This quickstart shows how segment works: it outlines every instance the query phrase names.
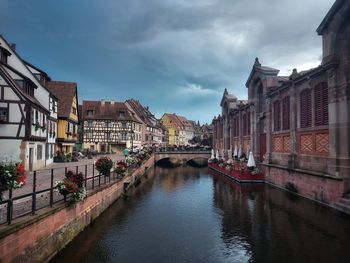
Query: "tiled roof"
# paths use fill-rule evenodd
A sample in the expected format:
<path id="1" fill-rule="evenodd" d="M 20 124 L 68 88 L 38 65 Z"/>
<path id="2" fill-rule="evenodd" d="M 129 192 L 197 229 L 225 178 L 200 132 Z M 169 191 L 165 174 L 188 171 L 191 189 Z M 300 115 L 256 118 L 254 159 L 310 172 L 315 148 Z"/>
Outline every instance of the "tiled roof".
<path id="1" fill-rule="evenodd" d="M 54 95 L 54 96 L 58 98 L 58 117 L 68 118 L 70 114 L 72 105 L 73 99 L 76 94 L 77 90 L 77 84 L 73 82 L 53 81 L 49 81 L 47 87 Z"/>
<path id="2" fill-rule="evenodd" d="M 154 115 L 146 108 L 143 106 L 141 104 L 138 100 L 130 99 L 129 99 L 125 102 L 129 104 L 129 105 L 142 121 L 144 123 L 149 126 L 154 127 L 155 127 L 155 124 L 149 119 L 153 118 L 155 119 Z"/>
<path id="3" fill-rule="evenodd" d="M 84 120 L 88 119 L 103 120 L 127 121 L 139 122 L 133 114 L 126 106 L 123 102 L 118 102 L 104 101 L 106 102 L 98 101 L 83 101 L 82 108 L 82 119 Z M 87 116 L 87 110 L 93 110 L 93 116 Z"/>

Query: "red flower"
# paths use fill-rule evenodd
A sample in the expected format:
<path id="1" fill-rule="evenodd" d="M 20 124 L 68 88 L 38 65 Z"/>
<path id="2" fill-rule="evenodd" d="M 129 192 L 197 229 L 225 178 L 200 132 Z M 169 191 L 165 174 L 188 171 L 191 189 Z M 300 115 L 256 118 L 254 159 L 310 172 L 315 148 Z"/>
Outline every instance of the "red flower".
<path id="1" fill-rule="evenodd" d="M 25 185 L 25 181 L 26 177 L 25 175 L 19 175 L 17 179 L 17 183 L 20 184 Z"/>
<path id="2" fill-rule="evenodd" d="M 24 174 L 25 172 L 25 166 L 21 163 L 17 165 L 17 174 L 20 175 Z"/>

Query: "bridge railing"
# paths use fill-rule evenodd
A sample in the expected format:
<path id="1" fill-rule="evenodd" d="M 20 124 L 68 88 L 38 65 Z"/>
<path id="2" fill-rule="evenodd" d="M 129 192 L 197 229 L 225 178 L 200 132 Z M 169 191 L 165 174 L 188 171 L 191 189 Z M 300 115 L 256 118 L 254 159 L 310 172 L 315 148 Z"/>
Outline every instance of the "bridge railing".
<path id="1" fill-rule="evenodd" d="M 179 148 L 165 147 L 167 148 L 163 148 L 155 149 L 155 153 L 207 153 L 211 153 L 211 149 L 203 149 L 191 148 L 183 149 Z"/>

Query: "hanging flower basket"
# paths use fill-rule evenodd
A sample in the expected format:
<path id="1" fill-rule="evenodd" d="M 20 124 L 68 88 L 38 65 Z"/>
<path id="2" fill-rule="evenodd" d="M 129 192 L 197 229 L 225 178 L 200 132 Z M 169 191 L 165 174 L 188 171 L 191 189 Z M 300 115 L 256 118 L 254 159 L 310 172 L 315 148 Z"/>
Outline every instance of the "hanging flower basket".
<path id="1" fill-rule="evenodd" d="M 71 194 L 71 200 L 69 200 L 73 203 L 83 200 L 86 196 L 86 190 L 84 186 L 83 185 L 84 181 L 84 177 L 82 173 L 73 173 L 72 171 L 68 171 L 66 177 L 61 181 L 56 182 L 57 190 L 58 192 L 66 198 L 68 194 Z"/>
<path id="2" fill-rule="evenodd" d="M 123 161 L 119 161 L 116 166 L 116 170 L 115 170 L 118 175 L 124 175 L 127 170 L 127 164 L 124 162 Z"/>
<path id="3" fill-rule="evenodd" d="M 113 166 L 113 161 L 109 157 L 105 156 L 98 159 L 95 164 L 97 170 L 102 174 L 109 177 L 111 169 Z"/>
<path id="4" fill-rule="evenodd" d="M 4 192 L 10 189 L 14 189 L 22 187 L 25 183 L 26 178 L 24 165 L 21 163 L 17 164 L 13 162 L 4 162 L 0 164 L 0 202 L 2 199 L 3 192 Z"/>

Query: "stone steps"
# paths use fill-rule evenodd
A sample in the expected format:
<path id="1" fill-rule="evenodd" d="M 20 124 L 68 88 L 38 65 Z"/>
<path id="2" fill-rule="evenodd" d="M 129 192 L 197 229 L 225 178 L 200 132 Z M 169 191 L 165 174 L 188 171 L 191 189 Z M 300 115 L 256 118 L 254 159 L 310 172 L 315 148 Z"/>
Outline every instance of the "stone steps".
<path id="1" fill-rule="evenodd" d="M 341 198 L 339 202 L 335 204 L 335 208 L 345 213 L 350 214 L 350 199 Z"/>

